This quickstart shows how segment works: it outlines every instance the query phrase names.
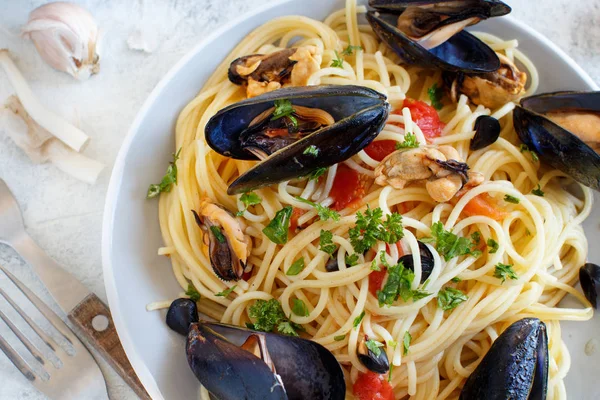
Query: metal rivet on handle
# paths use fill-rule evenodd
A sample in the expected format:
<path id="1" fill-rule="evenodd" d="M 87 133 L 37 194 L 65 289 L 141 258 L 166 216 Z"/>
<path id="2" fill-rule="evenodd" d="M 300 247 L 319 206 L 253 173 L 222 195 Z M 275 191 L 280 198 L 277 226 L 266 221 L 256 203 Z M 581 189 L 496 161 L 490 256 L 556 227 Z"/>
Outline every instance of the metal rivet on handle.
<path id="1" fill-rule="evenodd" d="M 104 331 L 108 328 L 109 322 L 108 318 L 104 315 L 96 315 L 92 320 L 92 326 L 96 332 L 102 332 Z"/>

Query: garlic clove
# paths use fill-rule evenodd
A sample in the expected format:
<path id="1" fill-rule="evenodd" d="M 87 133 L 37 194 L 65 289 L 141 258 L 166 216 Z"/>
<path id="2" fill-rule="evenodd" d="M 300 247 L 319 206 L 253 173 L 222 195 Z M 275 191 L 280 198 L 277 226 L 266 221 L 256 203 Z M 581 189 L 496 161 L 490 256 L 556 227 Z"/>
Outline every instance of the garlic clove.
<path id="1" fill-rule="evenodd" d="M 42 58 L 55 69 L 69 73 L 77 79 L 84 80 L 99 72 L 99 66 L 98 44 L 100 36 L 96 22 L 90 13 L 79 5 L 63 2 L 55 2 L 46 4 L 32 11 L 29 16 L 29 21 L 22 29 L 23 35 L 31 39 Z"/>

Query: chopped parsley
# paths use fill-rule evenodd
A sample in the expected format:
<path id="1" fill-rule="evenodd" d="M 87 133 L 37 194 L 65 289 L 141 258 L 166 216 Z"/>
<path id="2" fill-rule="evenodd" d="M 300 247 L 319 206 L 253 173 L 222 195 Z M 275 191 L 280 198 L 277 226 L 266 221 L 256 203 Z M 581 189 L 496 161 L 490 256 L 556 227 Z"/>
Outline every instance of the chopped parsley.
<path id="1" fill-rule="evenodd" d="M 404 141 L 402 142 L 397 142 L 396 144 L 396 148 L 397 150 L 410 148 L 417 148 L 419 147 L 419 143 L 417 140 L 416 136 L 412 133 L 409 132 L 404 135 Z"/>
<path id="2" fill-rule="evenodd" d="M 262 231 L 271 241 L 277 244 L 283 244 L 287 243 L 288 237 L 288 233 L 290 222 L 291 217 L 293 210 L 292 206 L 287 206 L 277 212 L 275 216 L 266 227 Z"/>
<path id="3" fill-rule="evenodd" d="M 368 205 L 364 215 L 359 211 L 356 215 L 357 219 L 356 226 L 350 229 L 349 234 L 350 239 L 355 252 L 361 254 L 368 250 L 375 245 L 378 240 L 383 241 L 389 244 L 397 243 L 403 236 L 402 216 L 397 213 L 393 213 L 387 217 L 385 221 L 382 220 L 383 212 L 379 207 L 372 211 Z"/>
<path id="4" fill-rule="evenodd" d="M 521 153 L 526 152 L 530 152 L 532 160 L 535 162 L 538 162 L 539 160 L 537 153 L 529 149 L 527 145 L 526 144 L 522 144 L 521 143 L 520 148 Z"/>
<path id="5" fill-rule="evenodd" d="M 410 345 L 412 338 L 411 333 L 410 335 L 409 331 L 406 331 L 403 338 L 403 354 L 406 355 L 408 354 Z"/>
<path id="6" fill-rule="evenodd" d="M 301 257 L 301 258 L 293 262 L 289 269 L 287 270 L 286 275 L 290 276 L 294 276 L 297 275 L 304 269 L 305 265 L 304 257 Z"/>
<path id="7" fill-rule="evenodd" d="M 505 264 L 499 263 L 495 266 L 494 277 L 501 279 L 501 283 L 503 284 L 506 280 L 507 278 L 513 280 L 517 280 L 518 278 L 517 274 L 513 271 L 513 266 L 509 264 Z"/>
<path id="8" fill-rule="evenodd" d="M 294 298 L 296 299 L 293 299 L 293 304 L 292 309 L 293 313 L 299 316 L 305 317 L 309 315 L 309 311 L 306 305 L 302 300 L 298 299 Z"/>
<path id="9" fill-rule="evenodd" d="M 389 368 L 388 378 L 388 382 L 391 382 L 392 378 L 393 368 L 394 370 L 394 364 L 392 363 L 390 363 Z"/>
<path id="10" fill-rule="evenodd" d="M 348 255 L 348 253 L 345 257 L 345 262 L 347 266 L 352 267 L 357 265 L 358 263 L 358 254 L 354 253 L 352 255 Z"/>
<path id="11" fill-rule="evenodd" d="M 363 319 L 365 315 L 365 311 L 362 311 L 362 312 L 359 316 L 354 319 L 353 323 L 353 327 L 355 328 L 359 326 Z"/>
<path id="12" fill-rule="evenodd" d="M 488 252 L 489 254 L 493 254 L 497 252 L 499 248 L 499 244 L 495 240 L 490 238 L 490 239 L 487 240 L 487 245 L 489 248 Z"/>
<path id="13" fill-rule="evenodd" d="M 298 126 L 298 122 L 296 118 L 292 115 L 295 111 L 290 100 L 284 99 L 274 100 L 274 105 L 275 109 L 272 115 L 271 121 L 279 119 L 283 117 L 287 117 L 292 123 L 296 128 Z"/>
<path id="14" fill-rule="evenodd" d="M 381 354 L 381 349 L 384 345 L 385 344 L 379 342 L 372 339 L 370 339 L 365 342 L 366 347 L 378 358 Z"/>
<path id="15" fill-rule="evenodd" d="M 360 50 L 362 51 L 364 49 L 360 46 L 358 46 L 348 45 L 342 52 L 341 54 L 345 56 L 348 55 L 352 55 L 355 50 L 357 51 Z"/>
<path id="16" fill-rule="evenodd" d="M 271 332 L 276 328 L 278 332 L 284 334 L 292 336 L 298 336 L 297 330 L 304 330 L 301 326 L 290 321 L 285 315 L 279 301 L 275 299 L 265 300 L 260 299 L 256 301 L 256 303 L 249 308 L 249 317 L 256 321 L 251 324 L 247 324 L 248 327 L 255 330 L 267 332 Z"/>
<path id="17" fill-rule="evenodd" d="M 468 296 L 466 295 L 460 290 L 448 287 L 441 290 L 438 294 L 438 306 L 446 311 L 451 310 L 455 308 L 463 302 L 467 300 Z"/>
<path id="18" fill-rule="evenodd" d="M 335 52 L 336 58 L 332 60 L 331 67 L 343 68 L 344 58 L 344 56 L 352 55 L 355 49 L 356 50 L 362 50 L 362 46 L 355 46 L 349 45 L 340 53 L 339 54 L 336 50 Z"/>
<path id="19" fill-rule="evenodd" d="M 457 277 L 452 278 L 451 281 L 455 283 L 458 283 L 462 281 L 462 279 L 457 276 Z"/>
<path id="20" fill-rule="evenodd" d="M 334 336 L 334 341 L 341 341 L 345 339 L 346 335 L 344 334 L 342 335 Z"/>
<path id="21" fill-rule="evenodd" d="M 390 306 L 399 298 L 402 298 L 405 302 L 410 299 L 417 300 L 421 299 L 430 295 L 431 294 L 421 290 L 412 290 L 411 288 L 414 278 L 414 271 L 404 267 L 403 263 L 401 261 L 394 266 L 388 266 L 387 270 L 388 274 L 388 277 L 381 290 L 377 290 L 377 296 L 380 308 L 385 305 Z"/>
<path id="22" fill-rule="evenodd" d="M 317 157 L 319 153 L 319 149 L 314 145 L 311 145 L 305 149 L 303 153 L 305 155 L 310 155 L 314 157 Z"/>
<path id="23" fill-rule="evenodd" d="M 428 95 L 431 102 L 431 105 L 437 110 L 439 110 L 443 108 L 443 104 L 441 102 L 444 92 L 442 87 L 439 87 L 437 83 L 434 83 L 428 90 Z"/>
<path id="24" fill-rule="evenodd" d="M 437 222 L 432 225 L 431 229 L 432 237 L 420 239 L 426 243 L 435 243 L 437 251 L 444 257 L 445 261 L 450 261 L 452 258 L 465 255 L 470 255 L 474 257 L 478 257 L 481 255 L 481 251 L 473 249 L 477 245 L 467 238 L 460 237 L 449 231 L 445 230 L 443 225 L 441 222 Z"/>
<path id="25" fill-rule="evenodd" d="M 234 290 L 237 286 L 238 285 L 235 285 L 230 288 L 223 290 L 223 291 L 216 294 L 215 295 L 215 296 L 224 297 L 228 297 Z"/>
<path id="26" fill-rule="evenodd" d="M 178 171 L 176 163 L 178 160 L 182 149 L 180 148 L 177 152 L 172 154 L 173 158 L 168 167 L 166 173 L 159 184 L 151 184 L 148 189 L 146 199 L 153 198 L 157 196 L 163 192 L 170 192 L 173 184 L 177 185 L 177 171 Z"/>
<path id="27" fill-rule="evenodd" d="M 324 167 L 320 168 L 318 168 L 313 171 L 306 176 L 309 180 L 315 180 L 319 179 L 322 175 L 326 173 L 328 169 Z"/>
<path id="28" fill-rule="evenodd" d="M 225 243 L 226 241 L 226 239 L 221 230 L 218 226 L 214 226 L 214 225 L 209 228 L 219 243 Z"/>
<path id="29" fill-rule="evenodd" d="M 540 197 L 544 197 L 544 193 L 541 189 L 540 183 L 539 185 L 538 183 L 537 188 L 533 189 L 531 193 L 535 195 Z"/>
<path id="30" fill-rule="evenodd" d="M 320 234 L 319 245 L 319 249 L 330 255 L 332 255 L 335 251 L 337 247 L 336 246 L 332 241 L 333 235 L 331 231 L 323 230 L 321 230 Z"/>
<path id="31" fill-rule="evenodd" d="M 506 196 L 505 194 L 504 200 L 507 202 L 515 204 L 519 204 L 520 203 L 520 199 L 518 198 L 507 194 Z"/>
<path id="32" fill-rule="evenodd" d="M 398 343 L 396 341 L 392 340 L 388 341 L 386 341 L 387 346 L 393 348 L 395 350 L 396 346 L 397 348 Z"/>
<path id="33" fill-rule="evenodd" d="M 322 221 L 326 221 L 330 219 L 337 222 L 340 220 L 340 216 L 338 212 L 330 209 L 330 208 L 303 198 L 296 195 L 296 200 L 309 205 L 316 209 L 319 217 Z"/>
<path id="34" fill-rule="evenodd" d="M 374 260 L 373 258 L 370 268 L 371 270 L 379 272 L 382 269 L 379 266 L 377 262 L 377 258 L 375 258 Z"/>
<path id="35" fill-rule="evenodd" d="M 250 193 L 245 193 L 240 196 L 240 200 L 244 205 L 245 208 L 237 213 L 236 212 L 236 216 L 242 216 L 247 209 L 251 206 L 260 204 L 262 201 L 261 197 L 257 195 L 257 194 L 253 192 L 248 192 Z"/>
<path id="36" fill-rule="evenodd" d="M 200 294 L 195 287 L 190 281 L 188 284 L 188 287 L 185 293 L 191 300 L 197 302 L 199 301 L 201 297 Z"/>
<path id="37" fill-rule="evenodd" d="M 471 235 L 471 238 L 473 242 L 475 245 L 479 245 L 480 244 L 481 234 L 478 230 Z"/>

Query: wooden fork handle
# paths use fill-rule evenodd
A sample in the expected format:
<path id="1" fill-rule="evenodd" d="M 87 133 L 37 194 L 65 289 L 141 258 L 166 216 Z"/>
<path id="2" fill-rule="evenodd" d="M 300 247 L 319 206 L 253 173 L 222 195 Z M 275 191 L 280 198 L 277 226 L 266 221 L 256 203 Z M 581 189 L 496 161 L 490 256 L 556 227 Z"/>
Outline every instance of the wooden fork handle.
<path id="1" fill-rule="evenodd" d="M 113 368 L 135 392 L 142 400 L 151 399 L 139 380 L 132 367 L 119 340 L 109 309 L 96 295 L 92 293 L 87 297 L 68 314 L 69 320 L 81 330 L 90 345 L 96 350 L 100 352 L 105 359 Z"/>

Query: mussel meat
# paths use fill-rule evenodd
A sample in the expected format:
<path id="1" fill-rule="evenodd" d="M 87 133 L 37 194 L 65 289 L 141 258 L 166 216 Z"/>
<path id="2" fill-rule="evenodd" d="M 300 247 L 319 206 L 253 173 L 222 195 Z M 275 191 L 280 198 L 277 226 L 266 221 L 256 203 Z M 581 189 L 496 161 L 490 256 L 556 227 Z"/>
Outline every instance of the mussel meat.
<path id="1" fill-rule="evenodd" d="M 421 266 L 421 278 L 420 283 L 423 284 L 430 276 L 433 270 L 434 266 L 434 262 L 433 255 L 431 251 L 425 243 L 418 241 L 419 248 L 420 252 Z M 399 259 L 400 262 L 402 262 L 404 267 L 414 271 L 414 260 L 412 254 L 406 254 Z"/>
<path id="2" fill-rule="evenodd" d="M 308 175 L 320 168 L 326 168 L 349 158 L 367 146 L 378 134 L 384 126 L 390 107 L 384 95 L 367 88 L 356 86 L 318 86 L 285 88 L 236 103 L 218 112 L 206 125 L 205 136 L 210 147 L 218 153 L 236 159 L 262 161 L 237 178 L 228 188 L 228 194 L 244 193 L 257 188 Z"/>
<path id="3" fill-rule="evenodd" d="M 590 302 L 594 308 L 597 308 L 597 299 L 600 292 L 600 268 L 598 265 L 591 263 L 587 263 L 580 268 L 579 274 L 580 282 L 583 292 L 585 296 Z"/>
<path id="4" fill-rule="evenodd" d="M 251 248 L 251 241 L 243 232 L 242 227 L 239 220 L 227 210 L 221 206 L 215 203 L 210 198 L 202 198 L 198 212 L 192 210 L 197 224 L 199 225 L 204 232 L 204 242 L 208 247 L 209 256 L 213 270 L 219 278 L 225 281 L 238 280 L 242 277 Z"/>
<path id="5" fill-rule="evenodd" d="M 450 97 L 454 103 L 458 102 L 460 95 L 464 93 L 475 105 L 482 105 L 490 109 L 496 109 L 510 102 L 516 101 L 526 93 L 525 87 L 528 79 L 527 73 L 520 71 L 514 63 L 504 55 L 499 54 L 500 66 L 496 71 L 481 74 L 445 72 L 443 75 L 443 80 L 449 90 Z"/>
<path id="6" fill-rule="evenodd" d="M 542 400 L 546 398 L 548 375 L 548 341 L 545 323 L 536 318 L 525 318 L 510 325 L 496 340 L 475 370 L 467 380 L 460 394 L 460 400 L 502 400 L 506 399 L 521 400 Z"/>
<path id="7" fill-rule="evenodd" d="M 593 148 L 600 139 L 600 92 L 556 92 L 529 97 L 521 100 L 520 105 L 515 108 L 513 117 L 515 129 L 521 141 L 538 154 L 541 160 L 555 168 L 562 171 L 584 185 L 596 190 L 600 190 L 600 156 Z"/>
<path id="8" fill-rule="evenodd" d="M 496 71 L 501 65 L 496 53 L 480 40 L 463 30 L 467 26 L 475 24 L 484 19 L 510 14 L 511 8 L 501 1 L 490 0 L 372 0 L 368 3 L 378 11 L 368 11 L 367 19 L 375 32 L 381 40 L 390 46 L 405 62 L 425 67 L 437 67 L 444 70 L 459 72 L 479 73 Z"/>
<path id="9" fill-rule="evenodd" d="M 498 120 L 490 116 L 483 115 L 478 117 L 475 123 L 475 130 L 476 132 L 470 143 L 470 150 L 474 151 L 482 149 L 496 142 L 500 135 L 501 131 L 501 126 Z"/>
<path id="10" fill-rule="evenodd" d="M 306 86 L 311 75 L 320 69 L 321 57 L 320 50 L 314 46 L 304 46 L 295 48 L 288 48 L 269 54 L 255 54 L 241 57 L 233 61 L 230 65 L 228 72 L 229 79 L 232 83 L 245 86 L 247 97 L 249 98 L 287 86 Z"/>
<path id="11" fill-rule="evenodd" d="M 216 398 L 223 400 L 254 399 L 274 400 L 279 399 L 344 399 L 346 389 L 343 370 L 331 352 L 315 342 L 301 338 L 262 332 L 235 326 L 198 320 L 197 308 L 188 305 L 189 299 L 177 299 L 171 305 L 167 314 L 169 320 L 177 322 L 168 326 L 181 334 L 187 336 L 186 351 L 188 362 L 193 372 L 204 387 Z M 196 320 L 188 325 L 188 320 Z"/>
<path id="12" fill-rule="evenodd" d="M 386 353 L 383 348 L 383 344 L 372 340 L 365 336 L 359 343 L 356 351 L 358 360 L 369 370 L 379 374 L 386 374 L 389 370 L 389 361 Z"/>

